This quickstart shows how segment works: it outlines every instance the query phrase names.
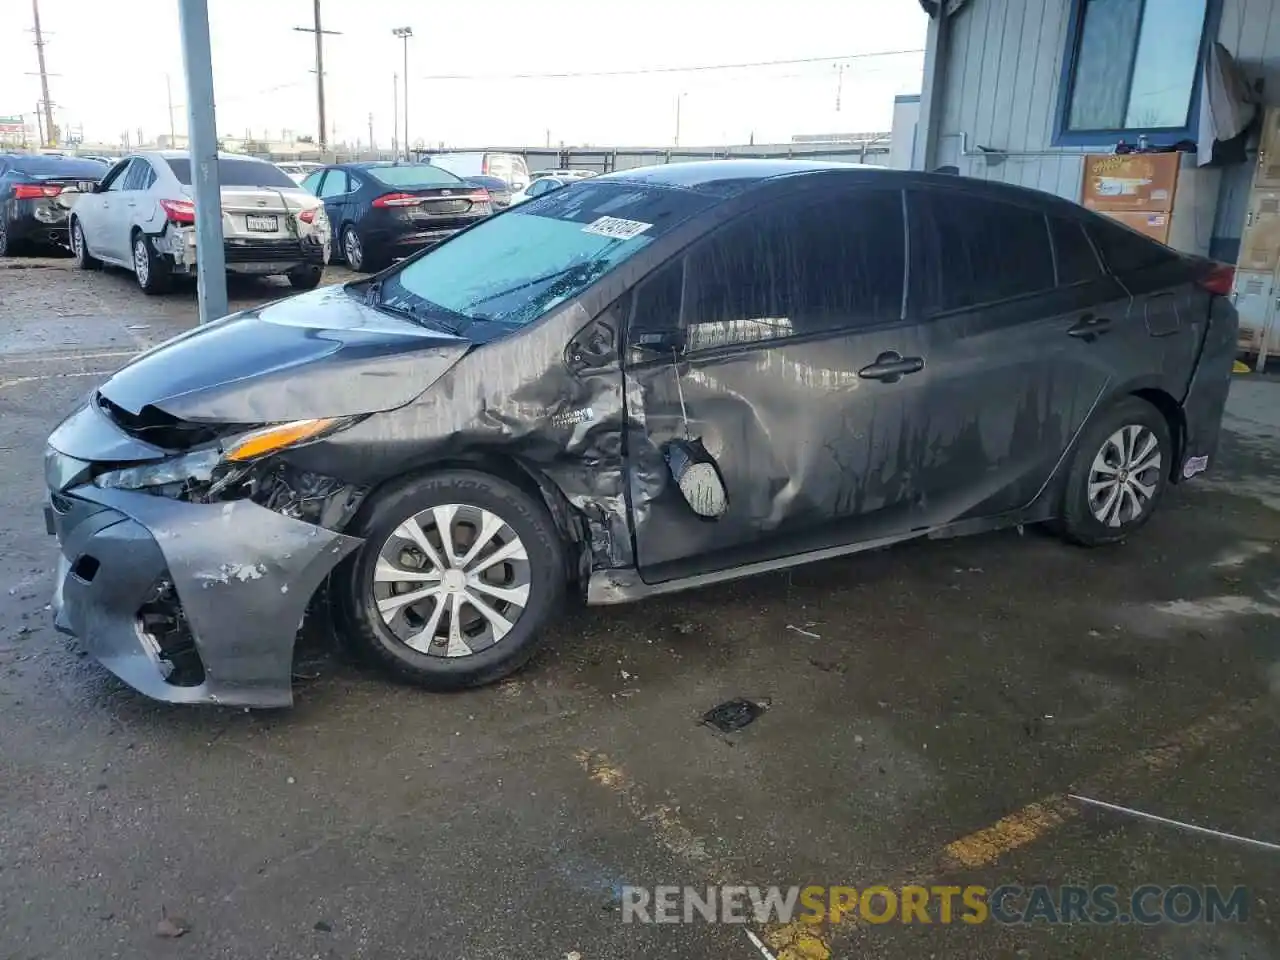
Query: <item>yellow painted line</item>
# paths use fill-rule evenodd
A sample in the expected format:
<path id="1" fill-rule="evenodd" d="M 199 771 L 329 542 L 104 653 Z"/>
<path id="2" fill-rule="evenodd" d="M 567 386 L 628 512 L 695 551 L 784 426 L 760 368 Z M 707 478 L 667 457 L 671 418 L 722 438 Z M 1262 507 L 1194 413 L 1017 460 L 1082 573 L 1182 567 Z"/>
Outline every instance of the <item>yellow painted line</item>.
<path id="1" fill-rule="evenodd" d="M 1079 815 L 1080 807 L 1065 794 L 1055 794 L 1036 801 L 1002 818 L 991 825 L 952 842 L 944 846 L 939 866 L 942 872 L 963 868 L 975 868 L 992 864 L 1008 853 L 1032 843 Z M 1127 781 L 1138 775 L 1168 773 L 1189 755 L 1240 729 L 1247 723 L 1259 701 L 1249 700 L 1226 708 L 1176 732 L 1151 748 L 1140 751 L 1102 770 L 1073 792 L 1091 792 Z"/>
<path id="2" fill-rule="evenodd" d="M 678 857 L 705 867 L 710 861 L 705 842 L 681 822 L 676 808 L 666 803 L 649 804 L 641 791 L 622 768 L 614 763 L 604 754 L 581 750 L 574 756 L 592 781 L 617 795 L 632 814 L 652 828 L 661 844 Z M 715 883 L 727 883 L 727 874 L 721 871 L 712 870 Z"/>
<path id="3" fill-rule="evenodd" d="M 1233 364 L 1233 368 L 1232 372 L 1235 374 L 1246 374 L 1251 372 L 1252 368 L 1242 361 L 1236 360 Z"/>
<path id="4" fill-rule="evenodd" d="M 653 803 L 644 796 L 644 792 L 623 769 L 605 754 L 580 749 L 573 755 L 592 782 L 614 794 L 633 815 L 651 827 L 661 845 L 673 854 L 696 867 L 711 884 L 722 885 L 733 882 L 731 872 L 711 856 L 705 842 L 682 822 L 677 808 L 665 802 Z M 761 937 L 772 950 L 775 960 L 829 960 L 831 953 L 819 926 L 799 921 L 786 924 L 771 924 L 762 931 Z"/>

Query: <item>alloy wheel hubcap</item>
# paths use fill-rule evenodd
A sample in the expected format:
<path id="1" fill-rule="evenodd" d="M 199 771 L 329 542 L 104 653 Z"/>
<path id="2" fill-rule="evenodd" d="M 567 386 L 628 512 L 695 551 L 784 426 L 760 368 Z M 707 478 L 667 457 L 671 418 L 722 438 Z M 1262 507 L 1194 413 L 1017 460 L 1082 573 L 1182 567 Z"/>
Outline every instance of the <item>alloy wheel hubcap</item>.
<path id="1" fill-rule="evenodd" d="M 84 257 L 84 243 L 81 229 L 77 223 L 73 235 L 73 244 L 75 256 L 78 260 L 82 261 Z"/>
<path id="2" fill-rule="evenodd" d="M 1109 527 L 1118 527 L 1136 520 L 1147 510 L 1159 484 L 1162 456 L 1159 440 L 1151 430 L 1141 425 L 1127 425 L 1120 428 L 1105 441 L 1092 463 L 1088 480 L 1089 509 L 1098 521 Z"/>
<path id="3" fill-rule="evenodd" d="M 134 248 L 134 258 L 135 272 L 139 283 L 144 285 L 147 283 L 149 275 L 149 264 L 144 242 L 141 237 L 135 241 Z"/>
<path id="4" fill-rule="evenodd" d="M 345 253 L 349 266 L 356 267 L 360 265 L 362 257 L 362 253 L 359 241 L 354 232 L 349 230 L 346 235 L 345 242 Z"/>
<path id="5" fill-rule="evenodd" d="M 519 536 L 500 516 L 479 507 L 459 504 L 444 504 L 422 511 L 398 526 L 379 551 L 372 579 L 375 604 L 385 626 L 402 642 L 419 653 L 452 658 L 471 655 L 502 641 L 528 606 L 531 580 L 527 551 Z"/>

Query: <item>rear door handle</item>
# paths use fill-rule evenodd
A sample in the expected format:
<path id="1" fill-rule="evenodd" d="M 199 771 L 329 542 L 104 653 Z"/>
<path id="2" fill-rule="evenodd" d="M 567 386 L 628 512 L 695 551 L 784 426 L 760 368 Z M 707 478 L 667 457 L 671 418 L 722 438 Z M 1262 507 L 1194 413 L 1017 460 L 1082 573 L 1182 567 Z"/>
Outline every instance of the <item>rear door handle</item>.
<path id="1" fill-rule="evenodd" d="M 918 372 L 924 368 L 925 363 L 923 357 L 904 357 L 896 351 L 886 351 L 878 355 L 874 363 L 858 370 L 858 376 L 863 379 L 877 380 L 886 383 L 895 383 L 904 376 Z"/>
<path id="2" fill-rule="evenodd" d="M 1067 329 L 1067 335 L 1089 341 L 1109 331 L 1111 327 L 1111 322 L 1108 318 L 1085 315 L 1076 323 Z"/>

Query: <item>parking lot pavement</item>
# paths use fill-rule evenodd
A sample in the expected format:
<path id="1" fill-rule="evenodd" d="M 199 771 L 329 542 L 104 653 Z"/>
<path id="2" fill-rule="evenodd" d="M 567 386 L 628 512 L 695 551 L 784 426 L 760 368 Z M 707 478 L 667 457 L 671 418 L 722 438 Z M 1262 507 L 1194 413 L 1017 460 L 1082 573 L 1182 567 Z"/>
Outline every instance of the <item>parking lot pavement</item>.
<path id="1" fill-rule="evenodd" d="M 294 710 L 252 713 L 155 705 L 114 681 L 48 624 L 53 545 L 40 520 L 42 441 L 58 418 L 129 353 L 194 323 L 192 293 L 145 299 L 125 275 L 76 273 L 66 261 L 0 261 L 0 717 L 0 957 L 397 958 L 761 958 L 741 925 L 623 925 L 620 887 L 671 884 L 889 885 L 1246 885 L 1251 895 L 1246 923 L 1046 926 L 843 922 L 810 930 L 764 923 L 750 927 L 778 960 L 835 957 L 1277 956 L 1278 853 L 1083 806 L 1070 793 L 1264 841 L 1280 842 L 1275 745 L 1280 702 L 1280 383 L 1243 377 L 1235 381 L 1221 457 L 1212 476 L 1171 494 L 1146 531 L 1121 548 L 1082 552 L 1034 530 L 905 546 L 625 608 L 570 611 L 529 669 L 498 687 L 451 696 L 425 695 L 342 661 L 314 637 L 300 655 Z M 726 735 L 696 722 L 704 710 L 739 696 L 769 707 L 746 729 Z M 236 290 L 237 303 L 274 298 L 282 288 L 259 283 Z"/>

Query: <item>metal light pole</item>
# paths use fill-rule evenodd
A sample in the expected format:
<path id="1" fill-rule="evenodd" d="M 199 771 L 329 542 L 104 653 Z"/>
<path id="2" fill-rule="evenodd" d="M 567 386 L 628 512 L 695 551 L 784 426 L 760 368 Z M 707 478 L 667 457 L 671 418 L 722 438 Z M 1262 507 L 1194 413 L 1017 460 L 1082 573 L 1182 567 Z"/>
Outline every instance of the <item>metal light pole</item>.
<path id="1" fill-rule="evenodd" d="M 393 73 L 393 127 L 392 146 L 393 158 L 399 160 L 399 78 L 398 74 Z"/>
<path id="2" fill-rule="evenodd" d="M 403 132 L 406 160 L 410 159 L 411 143 L 408 130 L 409 104 L 408 55 L 408 39 L 414 35 L 411 27 L 405 26 L 392 29 L 393 35 L 402 39 L 403 43 L 404 79 L 404 109 Z"/>
<path id="3" fill-rule="evenodd" d="M 207 0 L 179 0 L 179 16 L 186 84 L 188 92 L 188 136 L 196 221 L 199 320 L 203 325 L 228 314 L 225 256 L 222 231 L 222 212 L 218 164 L 212 64 Z"/>
<path id="4" fill-rule="evenodd" d="M 680 92 L 677 97 L 676 102 L 675 121 L 674 146 L 680 146 L 681 126 L 681 104 L 687 92 Z"/>

